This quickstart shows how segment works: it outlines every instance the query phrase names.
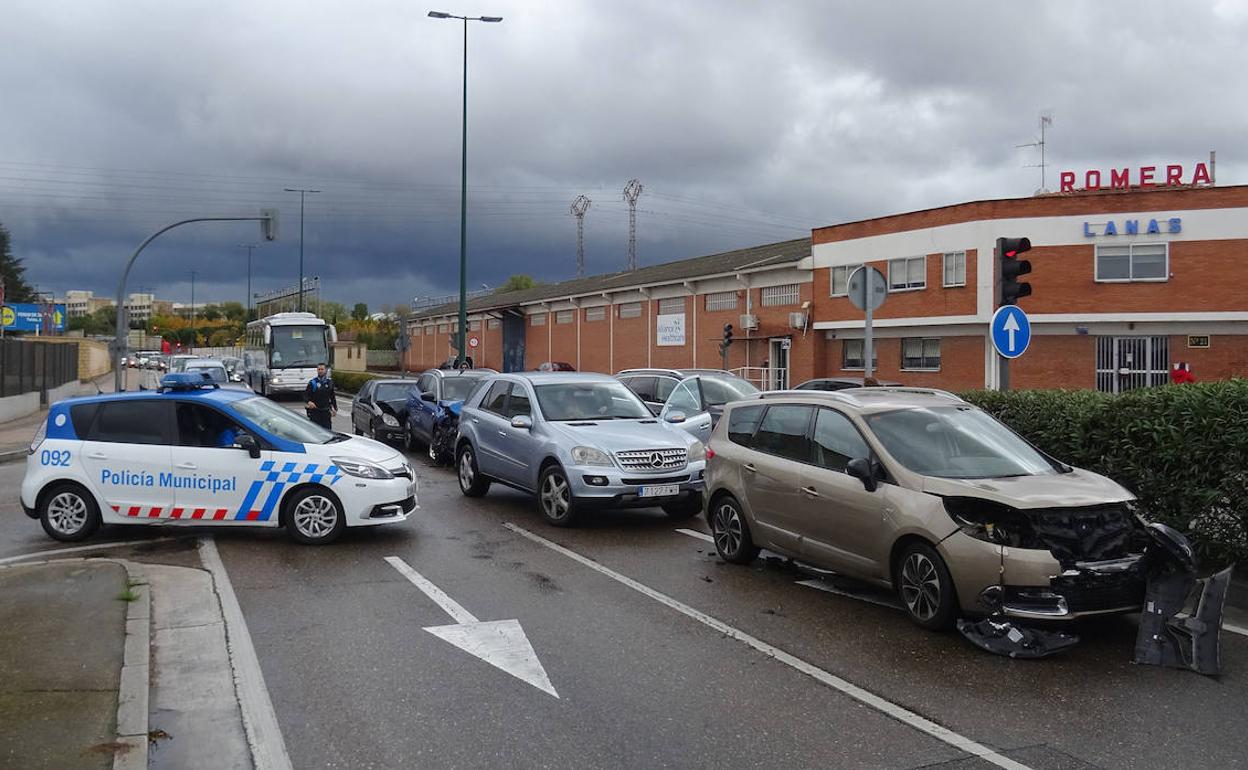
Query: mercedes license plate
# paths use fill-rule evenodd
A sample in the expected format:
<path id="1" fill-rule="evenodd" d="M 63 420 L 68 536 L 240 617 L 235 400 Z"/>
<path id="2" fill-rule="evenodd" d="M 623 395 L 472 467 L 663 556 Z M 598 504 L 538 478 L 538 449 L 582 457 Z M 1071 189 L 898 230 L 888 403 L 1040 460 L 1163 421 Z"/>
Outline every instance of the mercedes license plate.
<path id="1" fill-rule="evenodd" d="M 679 494 L 679 484 L 669 484 L 667 485 L 641 486 L 639 490 L 638 496 L 642 498 L 674 496 Z"/>

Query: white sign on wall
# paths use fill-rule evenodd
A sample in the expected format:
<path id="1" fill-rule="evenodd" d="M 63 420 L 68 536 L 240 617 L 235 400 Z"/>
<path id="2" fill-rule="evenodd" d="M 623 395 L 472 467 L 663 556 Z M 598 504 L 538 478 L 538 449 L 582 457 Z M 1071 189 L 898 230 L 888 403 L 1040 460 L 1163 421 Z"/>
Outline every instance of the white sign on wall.
<path id="1" fill-rule="evenodd" d="M 657 316 L 656 339 L 656 346 L 682 346 L 686 344 L 685 325 L 685 314 L 681 313 L 674 314 L 661 314 Z"/>

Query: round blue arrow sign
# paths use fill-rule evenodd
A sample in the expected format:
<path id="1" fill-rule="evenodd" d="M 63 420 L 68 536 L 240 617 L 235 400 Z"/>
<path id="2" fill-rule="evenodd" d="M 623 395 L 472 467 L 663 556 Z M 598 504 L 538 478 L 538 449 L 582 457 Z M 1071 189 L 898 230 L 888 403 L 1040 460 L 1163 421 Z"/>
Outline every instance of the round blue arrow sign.
<path id="1" fill-rule="evenodd" d="M 999 308 L 994 314 L 991 324 L 991 336 L 994 347 L 999 354 L 1006 358 L 1017 358 L 1025 352 L 1029 344 L 1031 336 L 1031 325 L 1026 313 L 1018 306 L 1006 305 Z"/>

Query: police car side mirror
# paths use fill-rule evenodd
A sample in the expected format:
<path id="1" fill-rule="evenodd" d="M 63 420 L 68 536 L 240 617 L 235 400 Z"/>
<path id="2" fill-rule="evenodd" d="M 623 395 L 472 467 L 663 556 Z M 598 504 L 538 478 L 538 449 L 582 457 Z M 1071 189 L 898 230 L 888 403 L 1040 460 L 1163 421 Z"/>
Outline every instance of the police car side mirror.
<path id="1" fill-rule="evenodd" d="M 251 458 L 256 459 L 260 457 L 260 448 L 255 438 L 247 434 L 240 434 L 236 440 L 236 444 L 241 448 L 247 451 Z"/>

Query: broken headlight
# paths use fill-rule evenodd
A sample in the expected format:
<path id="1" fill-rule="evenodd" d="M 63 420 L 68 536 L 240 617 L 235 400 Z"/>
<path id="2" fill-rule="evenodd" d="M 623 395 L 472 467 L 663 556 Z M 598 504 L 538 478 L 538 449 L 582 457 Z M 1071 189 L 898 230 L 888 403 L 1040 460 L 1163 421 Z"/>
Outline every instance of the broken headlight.
<path id="1" fill-rule="evenodd" d="M 945 497 L 943 501 L 946 512 L 963 533 L 980 540 L 999 545 L 1023 548 L 1044 549 L 1044 545 L 1037 536 L 1027 516 L 1017 509 L 995 502 L 977 498 L 959 497 Z"/>

